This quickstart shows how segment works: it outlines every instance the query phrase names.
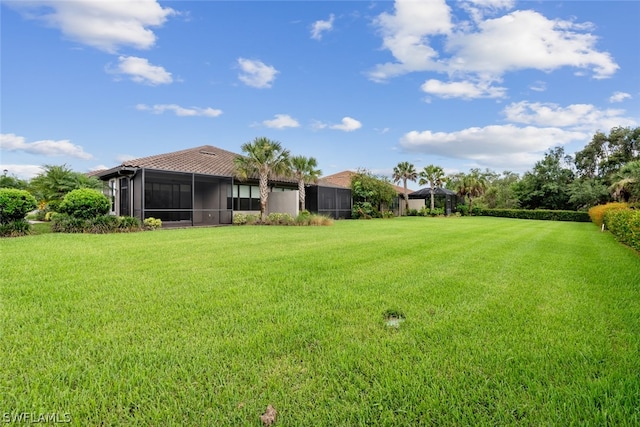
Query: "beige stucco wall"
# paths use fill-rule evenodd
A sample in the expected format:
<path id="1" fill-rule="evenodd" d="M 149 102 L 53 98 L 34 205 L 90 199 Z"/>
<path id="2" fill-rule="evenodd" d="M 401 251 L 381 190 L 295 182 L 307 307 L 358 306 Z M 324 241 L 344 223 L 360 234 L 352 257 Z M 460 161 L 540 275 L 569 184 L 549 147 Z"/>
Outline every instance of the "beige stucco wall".
<path id="1" fill-rule="evenodd" d="M 419 210 L 423 207 L 425 206 L 426 199 L 409 199 L 409 209 L 414 209 Z"/>
<path id="2" fill-rule="evenodd" d="M 293 191 L 284 191 L 280 192 L 278 191 L 270 192 L 267 201 L 267 214 L 272 213 L 288 213 L 294 218 L 298 216 L 299 212 L 299 190 Z"/>

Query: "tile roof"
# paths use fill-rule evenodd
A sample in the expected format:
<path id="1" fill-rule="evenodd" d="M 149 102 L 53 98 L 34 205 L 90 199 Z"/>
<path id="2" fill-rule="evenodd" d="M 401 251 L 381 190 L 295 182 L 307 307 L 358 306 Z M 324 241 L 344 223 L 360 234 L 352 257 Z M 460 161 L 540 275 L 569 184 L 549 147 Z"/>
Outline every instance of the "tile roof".
<path id="1" fill-rule="evenodd" d="M 347 170 L 331 175 L 320 178 L 318 181 L 319 184 L 336 186 L 346 188 L 351 188 L 351 177 L 357 173 L 352 171 Z M 392 185 L 398 194 L 404 194 L 404 187 L 392 184 Z M 408 188 L 406 192 L 410 193 L 414 191 Z"/>
<path id="2" fill-rule="evenodd" d="M 210 145 L 203 146 L 162 154 L 129 160 L 122 163 L 121 166 L 126 167 L 132 167 L 191 173 L 222 176 L 234 176 L 235 172 L 234 165 L 234 159 L 239 155 Z"/>
<path id="3" fill-rule="evenodd" d="M 241 155 L 210 145 L 204 145 L 202 146 L 168 153 L 128 160 L 124 162 L 116 168 L 96 172 L 97 176 L 105 175 L 114 172 L 121 168 L 140 168 L 189 173 L 218 176 L 231 177 L 235 177 L 235 170 L 234 159 Z M 284 183 L 297 183 L 294 178 L 282 177 L 274 177 L 269 180 Z M 257 174 L 254 176 L 249 176 L 249 180 L 256 180 L 259 178 Z"/>

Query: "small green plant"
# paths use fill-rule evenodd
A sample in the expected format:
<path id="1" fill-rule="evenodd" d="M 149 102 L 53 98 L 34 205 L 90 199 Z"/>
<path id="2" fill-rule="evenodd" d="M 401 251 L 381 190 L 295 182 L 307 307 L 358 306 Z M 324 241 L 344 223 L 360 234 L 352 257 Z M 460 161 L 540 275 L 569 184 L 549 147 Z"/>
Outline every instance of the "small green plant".
<path id="1" fill-rule="evenodd" d="M 110 208 L 110 203 L 108 198 L 103 194 L 96 190 L 85 188 L 70 191 L 65 197 L 59 207 L 59 211 L 76 218 L 88 219 L 107 214 Z"/>
<path id="2" fill-rule="evenodd" d="M 394 215 L 393 211 L 387 210 L 382 213 L 382 217 L 386 219 L 394 218 L 395 217 L 395 213 Z"/>
<path id="3" fill-rule="evenodd" d="M 146 218 L 143 222 L 145 229 L 151 230 L 155 230 L 161 227 L 162 225 L 162 221 L 153 217 L 148 217 L 150 218 Z"/>
<path id="4" fill-rule="evenodd" d="M 118 231 L 123 232 L 139 231 L 141 228 L 141 224 L 139 219 L 135 217 L 129 216 L 121 216 L 119 218 Z"/>

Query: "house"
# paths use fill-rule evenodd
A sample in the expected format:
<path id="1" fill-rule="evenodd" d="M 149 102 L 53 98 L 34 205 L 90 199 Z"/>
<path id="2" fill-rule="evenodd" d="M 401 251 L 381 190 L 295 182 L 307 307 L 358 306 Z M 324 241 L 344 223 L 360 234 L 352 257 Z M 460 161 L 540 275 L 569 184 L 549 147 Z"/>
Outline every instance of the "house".
<path id="1" fill-rule="evenodd" d="M 212 225 L 232 224 L 234 212 L 260 213 L 260 200 L 257 175 L 243 182 L 236 179 L 234 160 L 239 154 L 208 145 L 126 161 L 111 169 L 98 171 L 92 174 L 107 183 L 106 193 L 112 199 L 112 214 L 134 216 L 142 220 L 151 217 L 162 219 L 164 226 Z M 293 178 L 280 177 L 270 180 L 269 212 L 289 212 L 295 216 L 298 211 L 298 190 L 297 183 Z M 334 216 L 341 212 L 334 207 L 344 204 L 345 193 L 338 194 L 330 188 L 326 190 L 321 185 L 310 186 L 306 205 L 315 207 L 312 212 L 328 214 L 335 218 L 348 216 Z M 348 193 L 350 215 L 351 194 L 350 189 Z M 339 203 L 333 197 L 340 197 Z"/>
<path id="2" fill-rule="evenodd" d="M 356 172 L 347 170 L 331 175 L 319 179 L 319 184 L 326 186 L 335 186 L 341 188 L 346 188 L 351 189 L 351 181 Z M 404 198 L 404 187 L 391 184 L 396 192 L 396 196 L 391 205 L 387 207 L 390 210 L 394 211 L 395 214 L 399 216 L 404 214 L 405 209 Z M 414 192 L 410 189 L 407 189 L 408 193 Z"/>

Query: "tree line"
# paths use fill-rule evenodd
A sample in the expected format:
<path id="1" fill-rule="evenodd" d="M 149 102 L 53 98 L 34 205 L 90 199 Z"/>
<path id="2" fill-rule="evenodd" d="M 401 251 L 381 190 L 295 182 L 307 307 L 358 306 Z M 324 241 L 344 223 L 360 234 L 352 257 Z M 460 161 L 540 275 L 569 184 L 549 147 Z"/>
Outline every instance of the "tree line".
<path id="1" fill-rule="evenodd" d="M 432 189 L 431 210 L 434 206 L 433 189 L 441 187 L 455 191 L 467 203 L 470 210 L 475 206 L 497 209 L 514 209 L 587 210 L 591 207 L 612 201 L 640 202 L 640 128 L 615 127 L 607 134 L 598 131 L 589 143 L 573 156 L 567 155 L 562 147 L 558 146 L 547 151 L 542 159 L 535 163 L 532 169 L 522 175 L 509 171 L 498 173 L 489 169 L 474 168 L 469 171 L 446 175 L 440 166 L 428 165 L 418 173 L 410 162 L 400 162 L 394 169 L 392 180 L 405 186 L 404 198 L 408 208 L 407 181 L 418 181 L 421 186 L 427 184 Z"/>

